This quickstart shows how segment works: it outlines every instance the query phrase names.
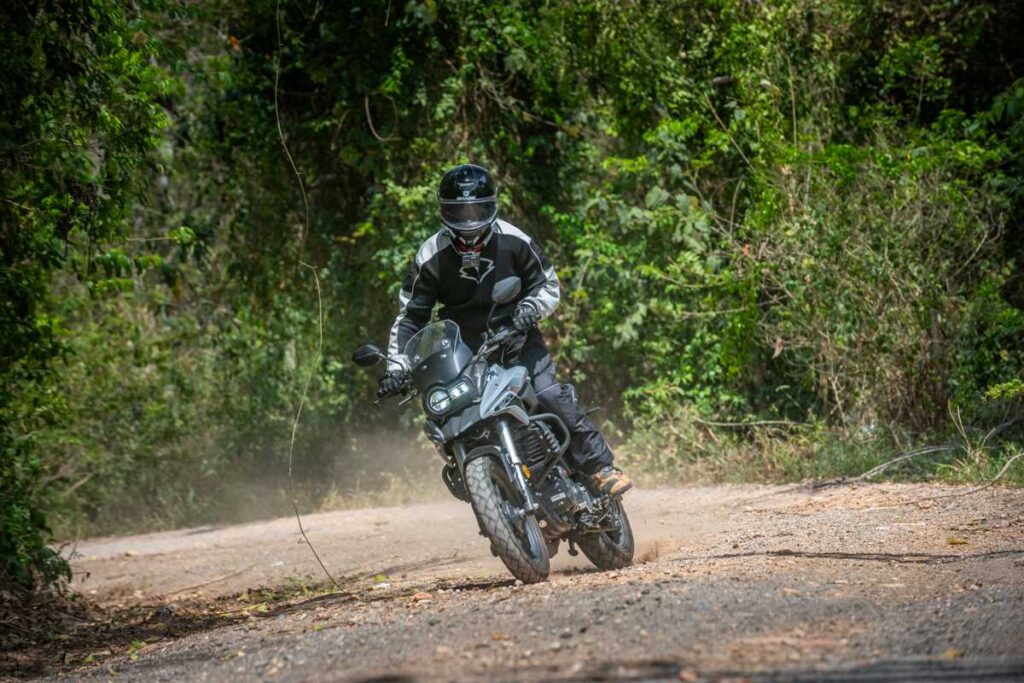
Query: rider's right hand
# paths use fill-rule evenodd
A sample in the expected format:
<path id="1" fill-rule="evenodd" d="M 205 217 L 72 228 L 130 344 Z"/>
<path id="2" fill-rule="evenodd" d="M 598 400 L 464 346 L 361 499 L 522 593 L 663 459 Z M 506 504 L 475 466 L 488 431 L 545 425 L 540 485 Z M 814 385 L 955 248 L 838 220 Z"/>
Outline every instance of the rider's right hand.
<path id="1" fill-rule="evenodd" d="M 405 383 L 405 378 L 404 373 L 394 371 L 390 371 L 380 378 L 377 394 L 377 398 L 383 398 L 399 392 L 403 387 Z"/>

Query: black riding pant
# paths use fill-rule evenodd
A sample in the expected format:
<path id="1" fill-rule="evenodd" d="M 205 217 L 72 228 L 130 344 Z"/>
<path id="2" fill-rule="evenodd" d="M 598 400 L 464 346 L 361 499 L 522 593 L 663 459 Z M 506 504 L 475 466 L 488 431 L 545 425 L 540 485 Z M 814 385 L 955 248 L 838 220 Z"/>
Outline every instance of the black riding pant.
<path id="1" fill-rule="evenodd" d="M 542 335 L 537 329 L 531 329 L 514 364 L 524 366 L 530 374 L 538 399 L 539 411 L 555 414 L 565 423 L 571 434 L 569 457 L 576 469 L 588 474 L 595 473 L 604 467 L 612 464 L 613 454 L 607 442 L 590 419 L 579 408 L 574 389 L 569 385 L 559 384 L 556 380 L 554 364 Z"/>

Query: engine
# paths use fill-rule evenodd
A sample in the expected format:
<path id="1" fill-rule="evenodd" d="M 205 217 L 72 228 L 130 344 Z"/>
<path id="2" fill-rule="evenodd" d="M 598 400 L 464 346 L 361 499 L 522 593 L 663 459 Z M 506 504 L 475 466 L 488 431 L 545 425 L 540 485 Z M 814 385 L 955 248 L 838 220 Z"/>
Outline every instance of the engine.
<path id="1" fill-rule="evenodd" d="M 538 496 L 543 499 L 542 503 L 546 509 L 554 511 L 571 520 L 576 513 L 588 509 L 589 495 L 584 488 L 570 477 L 568 471 L 559 464 L 536 489 Z"/>
<path id="2" fill-rule="evenodd" d="M 537 501 L 547 514 L 545 516 L 548 526 L 546 530 L 560 535 L 574 526 L 579 514 L 592 508 L 592 498 L 585 488 L 574 480 L 568 470 L 560 463 L 554 467 L 541 483 L 534 483 L 534 490 Z M 550 426 L 542 421 L 534 421 L 528 426 L 518 426 L 514 431 L 514 437 L 520 457 L 530 470 L 532 477 L 540 476 L 553 455 L 558 453 L 560 443 Z"/>

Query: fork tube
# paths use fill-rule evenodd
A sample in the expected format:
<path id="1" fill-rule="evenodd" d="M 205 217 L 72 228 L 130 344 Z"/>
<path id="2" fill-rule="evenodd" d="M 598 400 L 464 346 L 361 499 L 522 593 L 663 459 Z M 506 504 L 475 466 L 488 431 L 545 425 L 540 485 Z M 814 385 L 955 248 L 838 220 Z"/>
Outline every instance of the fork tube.
<path id="1" fill-rule="evenodd" d="M 520 489 L 524 499 L 527 513 L 534 512 L 538 507 L 534 500 L 531 488 L 524 475 L 522 463 L 517 451 L 507 420 L 503 417 L 497 420 L 496 425 L 499 433 L 499 437 L 511 463 L 515 479 Z"/>

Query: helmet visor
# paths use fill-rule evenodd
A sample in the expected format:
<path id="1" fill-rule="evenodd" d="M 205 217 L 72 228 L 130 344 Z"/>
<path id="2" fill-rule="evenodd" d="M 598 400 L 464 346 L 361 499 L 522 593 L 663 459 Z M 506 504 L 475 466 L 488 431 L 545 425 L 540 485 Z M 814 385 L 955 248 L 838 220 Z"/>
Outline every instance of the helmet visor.
<path id="1" fill-rule="evenodd" d="M 439 207 L 441 220 L 447 227 L 461 234 L 472 233 L 483 229 L 493 222 L 497 214 L 496 197 L 461 200 L 451 200 L 439 199 Z"/>

